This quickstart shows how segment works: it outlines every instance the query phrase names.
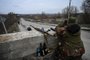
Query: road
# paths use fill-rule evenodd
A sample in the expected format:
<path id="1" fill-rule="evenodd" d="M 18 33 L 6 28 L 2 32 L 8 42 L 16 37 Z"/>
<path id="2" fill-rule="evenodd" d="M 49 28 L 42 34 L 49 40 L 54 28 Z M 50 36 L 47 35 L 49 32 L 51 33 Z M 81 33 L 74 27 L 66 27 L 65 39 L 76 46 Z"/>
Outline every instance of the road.
<path id="1" fill-rule="evenodd" d="M 85 48 L 85 54 L 83 56 L 83 60 L 90 60 L 90 47 L 89 49 L 90 43 L 90 31 L 85 31 L 81 30 L 81 38 L 84 44 Z M 20 30 L 23 31 L 27 31 L 27 27 L 31 27 L 29 26 L 32 25 L 39 28 L 43 28 L 41 27 L 45 28 L 45 30 L 52 28 L 51 27 L 55 28 L 56 27 L 49 24 L 49 25 L 35 23 L 27 21 L 25 21 L 22 17 L 21 19 L 21 24 L 19 26 Z M 38 32 L 32 28 L 33 32 L 37 33 L 38 34 L 40 33 Z M 49 33 L 55 33 L 51 31 L 50 31 Z"/>
<path id="2" fill-rule="evenodd" d="M 46 31 L 51 28 L 55 28 L 55 25 L 51 24 L 49 24 L 37 23 L 26 21 L 22 18 L 20 20 L 20 26 L 19 24 L 20 31 L 27 31 L 28 26 L 29 27 L 33 30 L 32 31 L 38 32 L 29 25 L 33 25 L 32 26 L 42 29 L 43 27 L 45 31 Z M 51 31 L 47 32 L 51 34 L 56 33 L 52 31 Z"/>
<path id="3" fill-rule="evenodd" d="M 83 55 L 83 59 L 86 60 L 90 60 L 90 47 L 89 49 L 90 45 L 90 31 L 83 31 L 82 29 L 81 34 L 81 38 L 84 44 L 85 50 L 85 54 Z"/>

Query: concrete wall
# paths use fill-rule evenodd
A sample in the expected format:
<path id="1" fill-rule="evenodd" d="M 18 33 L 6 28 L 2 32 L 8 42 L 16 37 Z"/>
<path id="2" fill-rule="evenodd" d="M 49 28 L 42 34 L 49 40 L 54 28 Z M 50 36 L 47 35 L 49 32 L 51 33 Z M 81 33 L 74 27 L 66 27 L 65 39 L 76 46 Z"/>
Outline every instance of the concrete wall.
<path id="1" fill-rule="evenodd" d="M 31 32 L 17 32 L 19 33 L 14 33 L 10 34 L 0 35 L 0 60 L 23 60 L 21 58 L 29 55 L 35 53 L 36 49 L 39 45 L 41 43 L 45 41 L 44 38 L 43 34 L 35 35 L 37 34 L 31 34 Z M 55 39 L 55 38 L 49 36 L 47 37 L 48 39 L 49 47 L 51 47 L 56 46 L 51 44 L 54 44 L 56 40 Z"/>

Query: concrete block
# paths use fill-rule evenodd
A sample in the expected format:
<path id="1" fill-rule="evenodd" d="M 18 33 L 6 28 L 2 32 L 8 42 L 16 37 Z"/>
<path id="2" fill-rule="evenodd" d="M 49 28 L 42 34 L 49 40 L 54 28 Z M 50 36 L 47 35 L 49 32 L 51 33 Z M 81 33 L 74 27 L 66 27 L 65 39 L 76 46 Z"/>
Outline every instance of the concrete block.
<path id="1" fill-rule="evenodd" d="M 0 41 L 0 60 L 21 60 L 24 58 L 22 57 L 28 56 L 36 52 L 36 48 L 40 45 L 39 44 L 44 42 L 45 40 L 43 34 L 41 35 L 29 34 L 32 32 L 17 32 L 19 33 L 15 33 L 3 35 L 2 34 L 3 38 L 7 36 L 11 37 L 12 38 L 3 39 L 3 41 Z M 48 43 L 48 47 L 51 48 L 55 48 L 56 44 L 57 46 L 57 41 L 55 37 L 51 36 L 48 35 L 47 37 Z"/>

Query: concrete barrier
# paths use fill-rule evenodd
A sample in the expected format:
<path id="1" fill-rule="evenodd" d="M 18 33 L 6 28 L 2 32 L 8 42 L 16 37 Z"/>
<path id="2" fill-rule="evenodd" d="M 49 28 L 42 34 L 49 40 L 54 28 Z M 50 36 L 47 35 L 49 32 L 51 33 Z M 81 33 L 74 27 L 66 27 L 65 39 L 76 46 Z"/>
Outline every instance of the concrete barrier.
<path id="1" fill-rule="evenodd" d="M 10 34 L 0 35 L 0 60 L 11 60 L 26 56 L 31 54 L 35 53 L 35 51 L 39 44 L 45 40 L 43 40 L 44 38 L 42 34 L 39 34 L 38 36 L 34 34 L 34 35 L 29 32 L 17 32 L 19 33 L 14 33 Z"/>
<path id="2" fill-rule="evenodd" d="M 39 33 L 38 35 L 34 33 L 35 34 L 31 34 L 31 32 L 17 32 L 19 33 L 14 33 L 8 34 L 0 35 L 0 60 L 22 60 L 23 57 L 27 56 L 36 52 L 36 48 L 40 45 L 39 44 L 45 41 L 44 38 L 43 34 Z M 48 39 L 49 44 L 48 42 L 49 46 L 49 47 L 53 47 L 52 43 L 53 45 L 55 41 L 55 38 L 49 36 L 47 37 Z"/>

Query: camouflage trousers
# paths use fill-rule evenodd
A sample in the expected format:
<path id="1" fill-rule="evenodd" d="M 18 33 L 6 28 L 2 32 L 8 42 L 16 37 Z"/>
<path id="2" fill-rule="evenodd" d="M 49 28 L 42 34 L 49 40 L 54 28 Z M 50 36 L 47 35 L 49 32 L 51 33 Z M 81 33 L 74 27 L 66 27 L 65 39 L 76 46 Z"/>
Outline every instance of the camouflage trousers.
<path id="1" fill-rule="evenodd" d="M 55 49 L 52 55 L 52 60 L 83 60 L 81 58 L 84 52 L 84 50 L 85 49 L 81 48 L 77 50 L 76 48 L 75 52 L 74 50 L 72 54 L 68 53 L 70 52 L 62 48 L 59 49 L 58 47 L 57 49 Z"/>

